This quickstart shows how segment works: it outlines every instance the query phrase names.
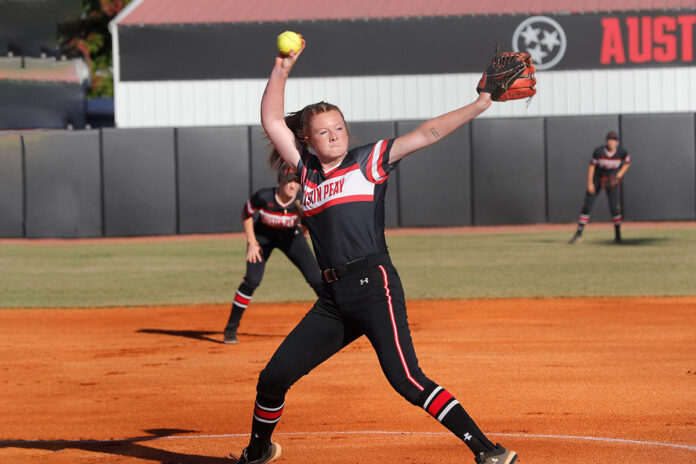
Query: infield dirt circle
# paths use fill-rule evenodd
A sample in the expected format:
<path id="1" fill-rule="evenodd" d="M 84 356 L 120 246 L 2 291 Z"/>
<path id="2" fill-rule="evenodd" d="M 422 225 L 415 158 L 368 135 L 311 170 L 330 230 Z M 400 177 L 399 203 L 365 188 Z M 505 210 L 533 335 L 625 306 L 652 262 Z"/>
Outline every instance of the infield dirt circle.
<path id="1" fill-rule="evenodd" d="M 416 349 L 423 372 L 453 393 L 491 439 L 519 452 L 522 464 L 655 463 L 696 463 L 696 297 L 434 301 L 409 301 L 409 317 Z M 221 332 L 228 314 L 228 306 L 158 307 L 85 310 L 0 310 L 0 412 L 0 463 L 232 463 L 222 458 L 231 452 L 238 453 L 247 443 L 257 376 L 279 343 L 311 305 L 305 304 L 252 304 L 245 315 L 238 345 L 223 345 Z M 300 380 L 288 393 L 283 417 L 274 437 L 285 450 L 279 463 L 366 464 L 474 463 L 470 451 L 424 411 L 410 405 L 388 386 L 370 345 L 362 338 Z"/>

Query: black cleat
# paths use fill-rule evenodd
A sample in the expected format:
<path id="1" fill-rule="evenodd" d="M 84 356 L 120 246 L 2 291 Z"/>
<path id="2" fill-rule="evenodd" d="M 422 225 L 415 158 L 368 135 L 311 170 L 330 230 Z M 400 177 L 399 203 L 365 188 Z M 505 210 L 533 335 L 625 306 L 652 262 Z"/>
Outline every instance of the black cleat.
<path id="1" fill-rule="evenodd" d="M 570 239 L 569 244 L 573 244 L 582 242 L 582 237 L 580 234 L 576 233 L 575 233 L 573 237 Z"/>
<path id="2" fill-rule="evenodd" d="M 281 448 L 279 444 L 271 442 L 271 444 L 261 457 L 255 460 L 249 460 L 247 456 L 247 449 L 245 448 L 242 453 L 241 457 L 238 459 L 236 464 L 264 464 L 268 463 L 277 459 L 281 456 Z"/>
<path id="3" fill-rule="evenodd" d="M 226 344 L 237 344 L 238 342 L 237 335 L 237 331 L 236 327 L 232 327 L 234 328 L 226 328 L 224 331 L 224 337 L 223 342 Z"/>
<path id="4" fill-rule="evenodd" d="M 513 464 L 517 462 L 518 455 L 515 451 L 507 450 L 499 444 L 496 444 L 496 448 L 487 452 L 481 452 L 475 459 L 476 464 Z"/>

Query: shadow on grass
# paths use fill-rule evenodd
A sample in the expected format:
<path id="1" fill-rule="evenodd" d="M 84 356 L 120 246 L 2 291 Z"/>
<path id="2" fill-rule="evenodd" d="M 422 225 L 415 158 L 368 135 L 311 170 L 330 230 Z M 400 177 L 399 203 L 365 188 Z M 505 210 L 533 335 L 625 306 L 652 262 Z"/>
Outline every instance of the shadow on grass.
<path id="1" fill-rule="evenodd" d="M 163 438 L 182 433 L 195 433 L 195 431 L 178 429 L 151 429 L 144 431 L 150 435 L 117 440 L 52 440 L 48 441 L 40 440 L 0 440 L 0 448 L 15 448 L 44 450 L 56 452 L 70 449 L 119 456 L 126 456 L 154 462 L 172 464 L 176 463 L 197 464 L 236 464 L 236 459 L 195 455 L 164 450 L 142 445 L 138 443 Z"/>
<path id="2" fill-rule="evenodd" d="M 611 240 L 606 240 L 595 242 L 595 243 L 603 245 L 620 246 L 640 246 L 656 244 L 657 243 L 669 241 L 669 238 L 655 237 L 642 237 L 640 238 L 625 238 L 620 242 L 616 243 L 613 239 Z"/>
<path id="3" fill-rule="evenodd" d="M 657 243 L 669 241 L 671 239 L 660 237 L 643 237 L 639 238 L 624 238 L 621 242 L 617 243 L 612 239 L 602 240 L 584 239 L 584 241 L 576 244 L 578 246 L 582 246 L 582 244 L 606 245 L 617 246 L 639 246 L 656 244 Z M 569 243 L 565 240 L 561 242 L 556 239 L 543 239 L 525 240 L 523 239 L 518 241 L 521 243 L 543 243 L 548 244 Z"/>
<path id="4" fill-rule="evenodd" d="M 221 339 L 214 338 L 210 336 L 222 335 L 222 332 L 212 331 L 177 330 L 155 329 L 146 328 L 135 331 L 139 333 L 158 334 L 175 336 L 210 342 L 218 344 L 225 344 Z M 265 338 L 285 338 L 287 334 L 261 334 L 242 332 L 238 332 L 238 336 Z"/>

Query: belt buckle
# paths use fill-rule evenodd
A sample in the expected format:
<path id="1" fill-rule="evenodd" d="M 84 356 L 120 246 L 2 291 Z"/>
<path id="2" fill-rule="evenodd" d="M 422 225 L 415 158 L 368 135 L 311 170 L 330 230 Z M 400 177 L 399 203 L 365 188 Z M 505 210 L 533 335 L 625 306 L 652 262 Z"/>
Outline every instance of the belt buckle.
<path id="1" fill-rule="evenodd" d="M 325 270 L 322 272 L 327 283 L 331 283 L 337 280 L 338 280 L 338 276 L 336 275 L 335 270 L 334 268 L 330 268 Z"/>

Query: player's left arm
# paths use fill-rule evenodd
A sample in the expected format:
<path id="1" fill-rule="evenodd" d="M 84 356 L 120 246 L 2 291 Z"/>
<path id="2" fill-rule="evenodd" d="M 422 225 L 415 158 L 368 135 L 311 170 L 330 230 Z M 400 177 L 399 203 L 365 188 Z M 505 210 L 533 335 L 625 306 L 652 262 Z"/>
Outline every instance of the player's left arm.
<path id="1" fill-rule="evenodd" d="M 630 167 L 631 162 L 629 157 L 628 160 L 623 163 L 616 176 L 620 181 L 622 180 L 626 172 Z"/>
<path id="2" fill-rule="evenodd" d="M 465 106 L 425 122 L 409 133 L 398 137 L 394 140 L 389 157 L 389 162 L 394 163 L 402 159 L 408 155 L 416 151 L 436 143 L 485 111 L 489 108 L 492 102 L 490 93 L 485 92 L 481 92 L 477 100 Z"/>

